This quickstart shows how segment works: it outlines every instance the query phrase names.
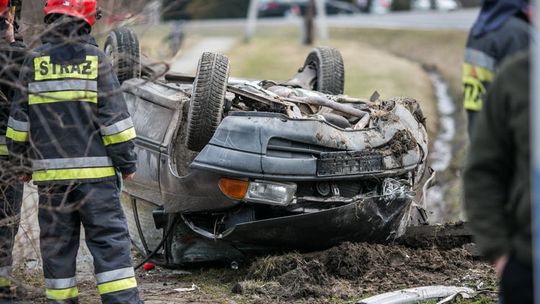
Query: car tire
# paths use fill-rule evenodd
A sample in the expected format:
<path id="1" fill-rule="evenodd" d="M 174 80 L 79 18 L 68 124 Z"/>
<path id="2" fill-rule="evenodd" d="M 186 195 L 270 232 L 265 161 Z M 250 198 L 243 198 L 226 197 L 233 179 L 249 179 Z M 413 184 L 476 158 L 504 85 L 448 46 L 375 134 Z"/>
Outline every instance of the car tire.
<path id="1" fill-rule="evenodd" d="M 193 151 L 201 151 L 208 143 L 222 120 L 225 97 L 230 67 L 228 58 L 219 54 L 208 52 L 204 52 L 199 61 L 196 77 L 193 86 L 193 91 L 191 97 L 187 123 L 187 148 Z"/>
<path id="2" fill-rule="evenodd" d="M 344 78 L 345 76 L 343 59 L 340 52 L 336 48 L 319 47 L 312 50 L 308 55 L 304 64 L 304 68 L 310 66 L 316 70 L 317 77 L 312 87 L 313 90 L 328 94 L 339 95 L 344 93 Z"/>
<path id="3" fill-rule="evenodd" d="M 126 80 L 140 77 L 141 73 L 140 46 L 138 38 L 134 31 L 125 27 L 120 27 L 111 31 L 107 37 L 104 48 L 105 53 L 109 58 L 120 83 L 124 82 Z"/>

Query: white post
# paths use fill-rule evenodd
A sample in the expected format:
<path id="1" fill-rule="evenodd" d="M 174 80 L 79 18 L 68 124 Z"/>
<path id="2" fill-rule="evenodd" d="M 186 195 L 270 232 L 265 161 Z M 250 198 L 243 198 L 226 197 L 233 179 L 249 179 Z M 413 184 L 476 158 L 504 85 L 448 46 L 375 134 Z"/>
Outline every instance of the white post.
<path id="1" fill-rule="evenodd" d="M 250 0 L 248 11 L 246 26 L 245 32 L 245 36 L 244 38 L 246 42 L 250 41 L 254 35 L 256 30 L 256 24 L 258 12 L 258 0 Z"/>
<path id="2" fill-rule="evenodd" d="M 326 11 L 325 0 L 316 0 L 317 22 L 317 26 L 320 40 L 328 40 L 329 38 L 328 26 L 327 21 L 327 16 Z"/>

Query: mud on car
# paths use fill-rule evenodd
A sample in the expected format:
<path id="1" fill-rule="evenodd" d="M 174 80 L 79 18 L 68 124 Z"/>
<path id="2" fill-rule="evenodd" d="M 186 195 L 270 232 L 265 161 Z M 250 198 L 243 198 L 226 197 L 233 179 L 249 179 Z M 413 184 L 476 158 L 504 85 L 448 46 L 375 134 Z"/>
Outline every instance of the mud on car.
<path id="1" fill-rule="evenodd" d="M 137 38 L 131 30 L 120 28 L 113 31 L 108 37 L 105 48 L 117 71 L 137 133 L 138 170 L 134 180 L 124 185 L 122 197 L 135 247 L 145 255 L 152 254 L 158 262 L 171 267 L 192 263 L 214 261 L 235 261 L 247 255 L 270 251 L 323 249 L 347 241 L 388 242 L 400 236 L 409 222 L 411 212 L 425 173 L 428 143 L 423 114 L 417 102 L 409 98 L 380 99 L 376 93 L 369 101 L 344 95 L 344 64 L 339 51 L 332 48 L 314 48 L 292 78 L 286 81 L 236 79 L 229 76 L 229 60 L 221 54 L 203 53 L 195 76 L 170 73 L 158 73 L 140 56 Z"/>

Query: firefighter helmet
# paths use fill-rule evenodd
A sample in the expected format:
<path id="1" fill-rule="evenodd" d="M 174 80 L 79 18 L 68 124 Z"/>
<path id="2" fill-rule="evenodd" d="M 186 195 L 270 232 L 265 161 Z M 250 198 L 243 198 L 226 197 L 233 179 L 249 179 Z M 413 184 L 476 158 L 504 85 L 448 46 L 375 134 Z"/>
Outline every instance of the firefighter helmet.
<path id="1" fill-rule="evenodd" d="M 55 14 L 67 15 L 75 17 L 83 20 L 91 26 L 95 24 L 96 20 L 97 10 L 96 0 L 47 0 L 45 8 L 45 19 L 50 15 Z"/>
<path id="2" fill-rule="evenodd" d="M 0 0 L 0 17 L 6 17 L 9 10 L 9 0 Z"/>

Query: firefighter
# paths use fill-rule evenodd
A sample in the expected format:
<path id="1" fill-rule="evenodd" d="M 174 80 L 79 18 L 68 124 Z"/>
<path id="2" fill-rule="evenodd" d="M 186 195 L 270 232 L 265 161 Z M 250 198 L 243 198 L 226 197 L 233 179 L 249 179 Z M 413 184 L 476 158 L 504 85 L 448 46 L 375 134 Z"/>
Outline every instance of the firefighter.
<path id="1" fill-rule="evenodd" d="M 488 93 L 486 106 L 478 116 L 471 144 L 471 150 L 464 173 L 464 188 L 465 210 L 475 237 L 475 242 L 480 253 L 494 264 L 500 283 L 499 303 L 509 304 L 516 303 L 534 303 L 533 272 L 533 247 L 531 211 L 531 141 L 530 110 L 532 103 L 530 92 L 531 87 L 530 74 L 531 53 L 525 52 L 516 55 L 501 66 Z"/>
<path id="2" fill-rule="evenodd" d="M 86 243 L 93 257 L 97 287 L 103 303 L 141 303 L 130 255 L 130 239 L 126 219 L 119 201 L 121 180 L 117 177 L 119 173 L 125 179 L 132 179 L 136 169 L 136 158 L 133 141 L 136 135 L 118 80 L 104 54 L 90 35 L 97 16 L 96 0 L 47 0 L 45 7 L 45 21 L 47 28 L 42 39 L 43 45 L 26 57 L 20 77 L 23 88 L 16 95 L 10 113 L 7 135 L 10 152 L 27 155 L 32 164 L 32 179 L 38 187 L 40 209 L 38 214 L 40 230 L 40 243 L 45 281 L 46 295 L 50 303 L 77 303 L 76 262 L 81 222 L 85 231 Z"/>
<path id="3" fill-rule="evenodd" d="M 504 59 L 520 51 L 527 50 L 529 45 L 529 35 L 528 0 L 484 0 L 479 16 L 469 34 L 465 54 L 463 70 L 464 100 L 464 107 L 467 112 L 470 136 L 473 129 L 475 117 L 482 108 L 486 93 L 497 69 Z"/>
<path id="4" fill-rule="evenodd" d="M 5 138 L 10 106 L 18 79 L 20 67 L 24 58 L 25 46 L 21 39 L 16 33 L 17 26 L 14 21 L 14 12 L 8 0 L 0 0 L 0 299 L 13 298 L 16 293 L 11 281 L 12 251 L 19 224 L 19 216 L 22 200 L 23 183 L 17 180 L 17 176 L 8 160 L 8 151 Z"/>

